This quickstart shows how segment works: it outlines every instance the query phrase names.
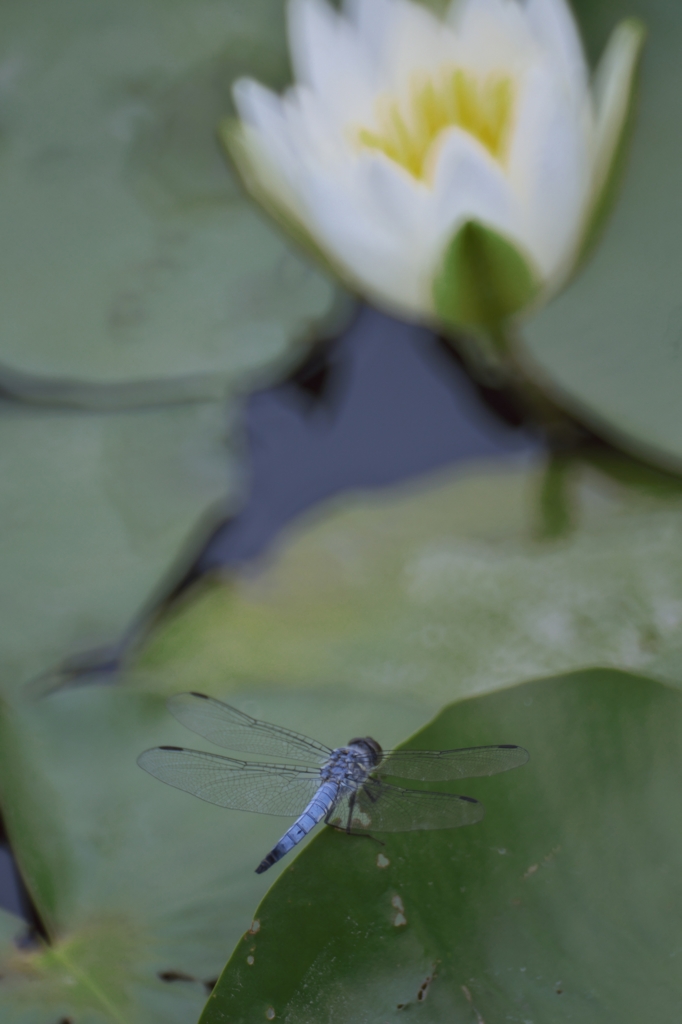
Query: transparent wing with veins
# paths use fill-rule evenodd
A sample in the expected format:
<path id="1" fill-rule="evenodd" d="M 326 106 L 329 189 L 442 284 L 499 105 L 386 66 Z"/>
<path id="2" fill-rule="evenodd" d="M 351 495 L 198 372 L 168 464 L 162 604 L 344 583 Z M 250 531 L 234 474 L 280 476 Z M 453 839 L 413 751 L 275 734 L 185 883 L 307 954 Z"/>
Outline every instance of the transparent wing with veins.
<path id="1" fill-rule="evenodd" d="M 163 782 L 219 806 L 232 809 L 291 817 L 298 816 L 311 799 L 320 786 L 319 770 L 309 766 L 282 765 L 241 761 L 216 754 L 177 747 L 158 747 L 147 750 L 140 755 L 137 762 L 142 768 Z"/>
<path id="2" fill-rule="evenodd" d="M 335 804 L 325 821 L 334 827 L 355 833 L 373 833 L 447 829 L 468 825 L 480 821 L 485 813 L 483 805 L 472 798 L 451 794 L 405 789 L 390 785 L 377 779 L 370 779 L 355 793 L 347 793 Z"/>
<path id="3" fill-rule="evenodd" d="M 176 719 L 189 729 L 215 744 L 235 751 L 296 759 L 307 763 L 320 764 L 327 760 L 332 752 L 330 748 L 304 735 L 282 727 L 260 721 L 218 700 L 196 692 L 189 692 L 170 697 L 167 706 Z"/>
<path id="4" fill-rule="evenodd" d="M 424 781 L 450 781 L 467 778 L 489 776 L 521 766 L 529 760 L 528 751 L 517 745 L 497 745 L 439 751 L 409 750 L 386 751 L 376 771 L 377 775 Z"/>

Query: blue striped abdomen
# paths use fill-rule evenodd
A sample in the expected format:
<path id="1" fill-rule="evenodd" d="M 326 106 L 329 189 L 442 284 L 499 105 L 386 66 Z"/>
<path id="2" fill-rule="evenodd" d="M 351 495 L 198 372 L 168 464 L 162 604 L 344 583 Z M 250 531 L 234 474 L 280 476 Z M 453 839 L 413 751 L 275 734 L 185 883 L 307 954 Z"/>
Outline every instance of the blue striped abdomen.
<path id="1" fill-rule="evenodd" d="M 330 781 L 322 784 L 315 795 L 296 821 L 281 838 L 277 844 L 263 860 L 256 869 L 256 873 L 262 873 L 279 860 L 305 837 L 319 822 L 325 818 L 336 800 L 339 792 L 339 782 Z"/>

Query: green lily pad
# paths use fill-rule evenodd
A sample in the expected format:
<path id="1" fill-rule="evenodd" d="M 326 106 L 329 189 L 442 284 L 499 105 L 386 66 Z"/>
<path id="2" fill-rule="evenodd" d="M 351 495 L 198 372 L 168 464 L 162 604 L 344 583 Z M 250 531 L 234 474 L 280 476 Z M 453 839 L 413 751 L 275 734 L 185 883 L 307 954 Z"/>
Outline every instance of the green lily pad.
<path id="1" fill-rule="evenodd" d="M 123 687 L 67 690 L 33 705 L 0 705 L 0 804 L 20 869 L 49 935 L 49 944 L 19 948 L 12 941 L 22 930 L 15 918 L 0 916 L 0 1017 L 4 1024 L 38 1024 L 66 1019 L 82 1024 L 194 1024 L 225 959 L 252 920 L 252 912 L 270 883 L 253 870 L 281 833 L 284 822 L 271 816 L 223 811 L 163 785 L 136 767 L 136 756 L 147 747 L 161 743 L 186 743 L 192 736 L 171 717 L 160 698 Z M 246 710 L 332 741 L 338 728 L 347 740 L 360 726 L 383 730 L 395 743 L 425 717 L 418 701 L 395 701 L 390 708 L 374 697 L 289 692 L 284 700 L 279 692 L 252 689 L 231 699 Z"/>
<path id="2" fill-rule="evenodd" d="M 313 324 L 338 312 L 337 286 L 295 254 L 240 190 L 217 142 L 217 122 L 231 111 L 230 87 L 233 78 L 248 71 L 278 87 L 288 76 L 282 0 L 233 0 L 229 3 L 144 0 L 10 0 L 1 11 L 2 61 L 0 180 L 3 196 L 0 224 L 4 244 L 0 256 L 0 384 L 21 396 L 45 401 L 116 406 L 215 397 L 248 384 L 258 372 L 295 356 L 291 344 L 309 334 Z"/>
<path id="3" fill-rule="evenodd" d="M 624 16 L 639 15 L 647 28 L 635 129 L 623 185 L 599 246 L 569 288 L 523 329 L 528 368 L 616 442 L 678 470 L 682 467 L 682 418 L 679 414 L 679 396 L 682 385 L 682 308 L 679 283 L 682 272 L 682 199 L 678 170 L 682 162 L 682 134 L 677 130 L 682 71 L 678 55 L 682 46 L 682 7 L 672 0 L 577 0 L 575 6 L 593 57 L 600 52 L 613 25 Z"/>
<path id="4" fill-rule="evenodd" d="M 652 1019 L 675 1020 L 682 997 L 681 952 L 682 885 L 677 867 L 682 851 L 682 815 L 679 810 L 679 777 L 682 764 L 682 699 L 678 693 L 647 679 L 601 670 L 538 682 L 450 706 L 406 746 L 438 749 L 508 741 L 521 743 L 531 751 L 530 764 L 505 776 L 457 783 L 457 790 L 484 800 L 488 811 L 483 823 L 455 831 L 383 835 L 384 846 L 326 829 L 284 871 L 254 914 L 258 924 L 240 942 L 206 1005 L 200 1024 L 249 1024 L 262 1019 L 307 1024 L 324 1019 L 361 1024 L 402 1022 L 407 1012 L 425 1022 L 455 1024 L 496 1020 L 556 1022 L 575 1020 L 591 1024 Z"/>
<path id="5" fill-rule="evenodd" d="M 538 534 L 541 502 L 557 503 L 543 467 L 537 464 L 497 467 L 490 464 L 469 475 L 445 473 L 429 483 L 336 502 L 328 511 L 296 525 L 259 568 L 206 588 L 154 636 L 140 663 L 160 673 L 169 689 L 193 689 L 196 678 L 209 688 L 231 679 L 267 679 L 282 685 L 340 683 L 383 695 L 412 694 L 436 704 L 514 684 L 520 679 L 599 665 L 642 671 L 682 684 L 680 626 L 682 622 L 682 505 L 673 488 L 669 497 L 636 491 L 577 464 L 565 470 L 566 509 L 573 526 L 567 535 L 554 539 Z M 619 463 L 626 480 L 628 465 Z"/>
<path id="6" fill-rule="evenodd" d="M 0 537 L 0 664 L 3 687 L 13 688 L 46 671 L 66 657 L 97 646 L 115 643 L 123 630 L 151 598 L 203 522 L 218 509 L 224 514 L 238 487 L 233 456 L 225 442 L 228 415 L 222 403 L 209 403 L 96 415 L 79 412 L 57 411 L 6 403 L 0 407 L 3 442 L 0 456 L 2 533 Z"/>

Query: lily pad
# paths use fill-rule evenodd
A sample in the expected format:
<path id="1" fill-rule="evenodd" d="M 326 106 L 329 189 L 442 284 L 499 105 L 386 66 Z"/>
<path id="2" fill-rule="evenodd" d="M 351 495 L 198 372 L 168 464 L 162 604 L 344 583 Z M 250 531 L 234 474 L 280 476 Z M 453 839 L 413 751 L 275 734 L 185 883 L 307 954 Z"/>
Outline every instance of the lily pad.
<path id="1" fill-rule="evenodd" d="M 448 707 L 406 746 L 439 749 L 504 741 L 520 742 L 532 752 L 530 764 L 506 776 L 458 783 L 457 790 L 484 800 L 488 812 L 483 823 L 455 831 L 384 835 L 385 846 L 325 829 L 280 877 L 254 914 L 259 926 L 243 936 L 208 1002 L 200 1024 L 251 1024 L 262 1019 L 307 1024 L 324 1019 L 357 1024 L 400 1023 L 407 1013 L 432 1024 L 504 1020 L 607 1024 L 624 1020 L 675 1019 L 682 995 L 680 970 L 682 886 L 677 868 L 682 851 L 682 814 L 678 811 L 682 744 L 682 699 L 678 693 L 647 679 L 601 670 L 532 683 Z"/>
<path id="2" fill-rule="evenodd" d="M 568 290 L 524 328 L 524 337 L 529 369 L 619 444 L 678 470 L 682 467 L 682 418 L 679 414 L 679 396 L 682 385 L 682 309 L 679 284 L 682 268 L 682 197 L 677 170 L 682 163 L 682 134 L 677 130 L 682 71 L 678 55 L 682 46 L 682 7 L 673 0 L 577 0 L 575 5 L 590 51 L 596 57 L 613 25 L 623 16 L 638 15 L 647 27 L 636 124 L 622 188 L 600 244 Z"/>
<path id="3" fill-rule="evenodd" d="M 161 743 L 186 743 L 189 734 L 176 723 L 160 698 L 122 688 L 89 687 L 66 691 L 33 705 L 0 706 L 0 802 L 15 855 L 50 942 L 18 947 L 12 940 L 26 931 L 16 919 L 0 914 L 0 1016 L 4 1024 L 38 1024 L 66 1019 L 82 1024 L 194 1024 L 226 957 L 252 921 L 252 912 L 270 882 L 253 870 L 281 833 L 282 821 L 271 816 L 222 811 L 161 784 L 136 767 L 136 757 L 144 748 Z M 384 701 L 371 697 L 289 692 L 284 702 L 278 692 L 250 690 L 231 699 L 244 709 L 334 742 L 339 728 L 346 740 L 361 727 L 381 729 L 396 743 L 425 716 L 417 701 L 397 701 L 387 710 Z"/>
<path id="4" fill-rule="evenodd" d="M 296 254 L 239 190 L 216 138 L 218 120 L 231 111 L 230 88 L 233 77 L 247 72 L 280 86 L 288 76 L 282 0 L 233 0 L 229 3 L 148 0 L 13 0 L 2 7 L 0 185 L 4 197 L 1 212 L 0 298 L 4 315 L 0 336 L 0 385 L 27 398 L 74 404 L 119 406 L 215 397 L 248 384 L 256 373 L 293 356 L 292 344 L 309 333 L 313 324 L 337 313 L 338 288 Z"/>
<path id="5" fill-rule="evenodd" d="M 436 704 L 513 684 L 522 679 L 597 665 L 645 671 L 682 684 L 680 626 L 682 622 L 682 505 L 673 488 L 668 497 L 636 491 L 579 464 L 568 465 L 558 480 L 536 460 L 496 466 L 491 461 L 466 475 L 449 472 L 416 486 L 338 501 L 287 531 L 276 550 L 257 566 L 206 587 L 154 636 L 140 663 L 158 672 L 174 689 L 192 689 L 198 677 L 209 687 L 240 679 L 267 679 L 282 685 L 340 683 L 383 695 L 415 694 Z M 570 532 L 556 539 L 539 532 L 543 502 L 565 510 Z M 554 489 L 567 491 L 559 504 Z M 627 464 L 618 463 L 627 480 Z"/>
<path id="6" fill-rule="evenodd" d="M 0 540 L 0 601 L 2 686 L 13 688 L 79 651 L 116 642 L 121 632 L 152 596 L 204 520 L 227 508 L 238 487 L 233 456 L 226 443 L 227 413 L 219 402 L 97 415 L 78 412 L 38 409 L 18 404 L 0 403 L 0 420 L 3 442 L 0 454 L 2 536 Z"/>

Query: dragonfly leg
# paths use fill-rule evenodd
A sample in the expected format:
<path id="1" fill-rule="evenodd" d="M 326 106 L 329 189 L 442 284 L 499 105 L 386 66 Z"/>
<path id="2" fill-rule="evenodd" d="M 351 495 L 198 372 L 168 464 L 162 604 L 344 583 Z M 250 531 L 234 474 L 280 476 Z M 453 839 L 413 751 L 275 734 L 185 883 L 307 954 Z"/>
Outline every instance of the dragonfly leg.
<path id="1" fill-rule="evenodd" d="M 325 823 L 336 830 L 349 835 L 368 838 L 383 846 L 386 844 L 369 833 L 364 831 L 356 831 L 352 829 L 352 817 L 356 799 L 356 794 L 354 791 L 349 798 L 349 812 L 347 822 L 345 826 L 333 824 L 329 820 L 329 816 L 332 812 L 333 808 L 330 810 L 325 818 Z M 375 802 L 376 798 L 372 800 Z"/>
<path id="2" fill-rule="evenodd" d="M 336 825 L 327 821 L 325 823 L 336 831 L 355 837 L 362 838 L 367 838 L 377 843 L 382 846 L 385 846 L 385 843 L 376 837 L 367 832 L 361 831 L 356 831 L 343 826 Z"/>
<path id="3" fill-rule="evenodd" d="M 343 830 L 347 835 L 351 835 L 357 837 L 363 838 L 367 838 L 377 843 L 383 847 L 386 844 L 375 836 L 367 832 L 353 831 Z"/>
<path id="4" fill-rule="evenodd" d="M 365 795 L 369 798 L 372 803 L 376 803 L 377 799 L 379 798 L 379 794 L 373 795 L 370 788 L 364 785 L 363 786 L 363 791 Z"/>
<path id="5" fill-rule="evenodd" d="M 349 810 L 348 819 L 345 830 L 347 834 L 351 834 L 351 827 L 353 812 L 356 800 L 356 791 L 353 791 L 350 797 L 349 802 Z"/>

